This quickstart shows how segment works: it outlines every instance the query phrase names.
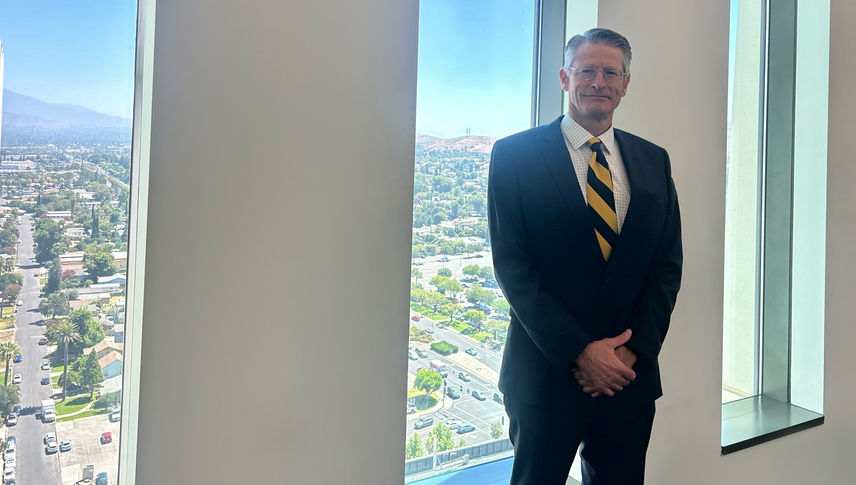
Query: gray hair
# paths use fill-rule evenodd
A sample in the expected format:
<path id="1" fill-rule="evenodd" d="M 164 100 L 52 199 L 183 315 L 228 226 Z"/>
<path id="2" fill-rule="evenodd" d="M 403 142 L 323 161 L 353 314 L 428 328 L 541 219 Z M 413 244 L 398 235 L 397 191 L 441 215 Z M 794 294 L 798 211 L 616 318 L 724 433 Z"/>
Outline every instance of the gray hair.
<path id="1" fill-rule="evenodd" d="M 594 44 L 602 44 L 621 49 L 624 55 L 623 70 L 624 74 L 629 74 L 630 65 L 632 58 L 631 47 L 628 40 L 622 35 L 612 30 L 599 28 L 595 28 L 587 31 L 580 35 L 573 36 L 568 42 L 565 48 L 564 55 L 565 59 L 564 68 L 567 72 L 572 65 L 574 58 L 580 46 L 587 43 Z"/>

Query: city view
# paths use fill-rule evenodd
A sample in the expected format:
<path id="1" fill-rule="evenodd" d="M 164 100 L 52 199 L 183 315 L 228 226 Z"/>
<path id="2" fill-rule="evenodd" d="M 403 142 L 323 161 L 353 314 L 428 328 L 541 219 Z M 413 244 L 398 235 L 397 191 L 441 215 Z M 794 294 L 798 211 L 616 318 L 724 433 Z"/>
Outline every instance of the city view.
<path id="1" fill-rule="evenodd" d="M 67 53 L 62 43 L 105 42 L 109 39 L 81 33 L 88 26 L 70 21 L 65 30 L 36 41 L 20 33 L 34 24 L 69 15 L 60 7 L 3 5 L 0 26 L 0 257 L 0 356 L 4 371 L 0 387 L 0 412 L 2 419 L 3 484 L 116 484 L 118 475 L 124 347 L 131 145 L 131 83 L 107 89 L 99 83 L 111 81 L 109 76 L 100 74 L 98 63 L 118 62 L 133 66 L 135 3 L 127 3 L 116 13 L 126 27 L 118 58 L 93 52 L 84 64 Z M 124 106 L 104 112 L 90 108 L 92 95 L 109 99 L 118 90 Z M 74 68 L 48 60 L 54 53 L 82 65 Z M 72 80 L 87 68 L 90 86 Z M 133 79 L 131 67 L 119 77 Z M 58 77 L 53 68 L 69 73 Z M 73 85 L 83 86 L 74 93 Z"/>

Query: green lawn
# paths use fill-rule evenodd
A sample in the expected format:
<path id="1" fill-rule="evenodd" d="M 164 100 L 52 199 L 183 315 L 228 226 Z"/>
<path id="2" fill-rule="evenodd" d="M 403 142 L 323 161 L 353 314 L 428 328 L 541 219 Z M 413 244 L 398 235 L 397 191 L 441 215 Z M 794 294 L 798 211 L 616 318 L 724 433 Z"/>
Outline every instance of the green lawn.
<path id="1" fill-rule="evenodd" d="M 93 401 L 87 393 L 76 397 L 71 397 L 63 402 L 57 402 L 55 406 L 57 415 L 59 416 L 72 413 L 83 408 L 88 404 Z"/>
<path id="2" fill-rule="evenodd" d="M 86 417 L 92 416 L 100 414 L 105 414 L 110 410 L 103 410 L 105 409 L 98 410 L 93 409 L 77 414 L 70 416 L 58 417 L 57 422 L 64 422 Z"/>
<path id="3" fill-rule="evenodd" d="M 0 330 L 3 330 L 11 328 L 14 326 L 14 317 L 12 316 L 8 316 L 10 317 L 6 317 L 0 318 Z"/>

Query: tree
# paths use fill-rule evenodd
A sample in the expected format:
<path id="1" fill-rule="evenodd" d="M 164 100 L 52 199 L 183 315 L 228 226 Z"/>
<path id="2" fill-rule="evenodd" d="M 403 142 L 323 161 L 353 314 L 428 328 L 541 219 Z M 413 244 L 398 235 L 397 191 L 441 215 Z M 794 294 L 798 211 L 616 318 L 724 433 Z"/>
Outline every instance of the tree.
<path id="1" fill-rule="evenodd" d="M 23 284 L 22 276 L 18 273 L 7 273 L 0 275 L 0 287 L 4 288 L 10 284 L 14 284 L 21 285 Z"/>
<path id="2" fill-rule="evenodd" d="M 8 284 L 5 288 L 2 294 L 2 298 L 8 301 L 13 302 L 16 300 L 21 290 L 21 285 L 13 284 Z"/>
<path id="3" fill-rule="evenodd" d="M 58 315 L 66 315 L 70 312 L 69 301 L 69 294 L 66 292 L 55 292 L 40 301 L 39 306 L 39 311 L 45 316 L 50 315 L 50 318 L 54 318 Z"/>
<path id="4" fill-rule="evenodd" d="M 20 403 L 20 394 L 19 387 L 15 385 L 0 387 L 0 410 L 4 415 L 8 415 L 12 410 L 15 405 Z"/>
<path id="5" fill-rule="evenodd" d="M 438 292 L 426 292 L 422 301 L 424 305 L 428 306 L 430 308 L 435 312 L 439 311 L 442 305 L 449 303 L 449 300 L 445 296 Z"/>
<path id="6" fill-rule="evenodd" d="M 422 275 L 421 271 L 417 268 L 413 267 L 412 269 L 411 267 L 411 277 L 415 280 L 416 280 L 422 277 Z M 420 441 L 420 445 L 421 447 L 421 443 Z"/>
<path id="7" fill-rule="evenodd" d="M 20 353 L 21 350 L 18 344 L 13 341 L 8 341 L 6 342 L 0 343 L 0 357 L 5 363 L 4 387 L 8 385 L 9 364 L 11 359 L 17 354 Z"/>
<path id="8" fill-rule="evenodd" d="M 475 264 L 471 264 L 464 267 L 462 271 L 464 275 L 472 276 L 474 277 L 478 276 L 480 268 L 479 266 Z"/>
<path id="9" fill-rule="evenodd" d="M 416 389 L 425 391 L 427 397 L 428 396 L 441 387 L 443 382 L 442 376 L 438 373 L 430 369 L 420 369 L 417 373 L 414 382 L 414 386 Z"/>
<path id="10" fill-rule="evenodd" d="M 458 443 L 457 448 L 462 448 L 466 446 L 466 443 L 464 439 L 462 438 L 461 437 Z"/>
<path id="11" fill-rule="evenodd" d="M 432 453 L 435 451 L 435 437 L 433 433 L 428 433 L 425 438 L 425 448 L 427 452 Z"/>
<path id="12" fill-rule="evenodd" d="M 443 305 L 440 309 L 440 313 L 449 316 L 449 324 L 461 313 L 463 309 L 459 304 L 448 303 Z"/>
<path id="13" fill-rule="evenodd" d="M 90 234 L 93 239 L 98 239 L 100 235 L 100 223 L 98 213 L 94 205 L 93 205 L 92 209 L 91 220 L 91 227 Z"/>
<path id="14" fill-rule="evenodd" d="M 86 308 L 78 308 L 70 312 L 68 319 L 69 323 L 73 325 L 77 333 L 80 343 L 85 347 L 93 346 L 104 339 L 104 334 L 103 329 L 100 324 L 93 318 L 91 313 Z"/>
<path id="15" fill-rule="evenodd" d="M 493 305 L 493 308 L 495 312 L 506 317 L 509 316 L 510 310 L 510 306 L 507 300 L 503 298 L 497 298 Z"/>
<path id="16" fill-rule="evenodd" d="M 479 285 L 472 285 L 466 292 L 466 297 L 469 302 L 481 308 L 486 309 L 490 307 L 495 299 L 495 295 L 489 290 L 485 289 Z"/>
<path id="17" fill-rule="evenodd" d="M 479 269 L 478 276 L 482 279 L 486 281 L 495 280 L 494 272 L 493 268 L 489 266 L 484 266 Z"/>
<path id="18" fill-rule="evenodd" d="M 59 257 L 56 257 L 49 265 L 48 279 L 43 289 L 46 294 L 51 294 L 60 290 L 61 286 L 61 261 Z"/>
<path id="19" fill-rule="evenodd" d="M 46 218 L 36 219 L 34 235 L 34 239 L 36 246 L 36 260 L 40 265 L 53 260 L 68 248 L 68 243 L 61 227 L 56 221 Z"/>
<path id="20" fill-rule="evenodd" d="M 451 431 L 447 426 L 442 423 L 438 423 L 431 432 L 434 436 L 436 441 L 437 451 L 444 451 L 454 448 L 454 444 Z"/>
<path id="21" fill-rule="evenodd" d="M 68 347 L 69 343 L 79 340 L 79 335 L 76 328 L 72 323 L 66 321 L 48 325 L 45 332 L 46 338 L 53 343 L 62 344 L 64 349 L 64 364 L 62 380 L 63 391 L 62 394 L 62 400 L 64 401 L 66 397 L 66 391 L 68 380 Z"/>
<path id="22" fill-rule="evenodd" d="M 443 267 L 444 268 L 439 268 L 437 272 L 437 275 L 442 276 L 447 278 L 451 278 L 452 277 L 452 273 L 451 269 Z"/>
<path id="23" fill-rule="evenodd" d="M 116 270 L 114 259 L 111 252 L 107 249 L 102 247 L 90 246 L 84 251 L 83 264 L 89 277 L 94 280 L 101 276 L 106 276 L 114 274 Z"/>
<path id="24" fill-rule="evenodd" d="M 485 321 L 486 317 L 483 311 L 470 309 L 464 313 L 463 318 L 470 323 L 479 330 L 481 328 L 481 324 Z"/>
<path id="25" fill-rule="evenodd" d="M 406 459 L 410 459 L 418 457 L 424 455 L 425 452 L 423 447 L 421 438 L 418 433 L 414 433 L 408 441 L 406 446 L 405 455 Z"/>
<path id="26" fill-rule="evenodd" d="M 492 334 L 495 340 L 499 338 L 499 335 L 505 335 L 509 326 L 509 322 L 500 320 L 495 320 L 493 319 L 486 322 L 484 326 L 484 331 L 488 332 Z"/>
<path id="27" fill-rule="evenodd" d="M 490 423 L 490 433 L 493 439 L 497 439 L 501 437 L 504 431 L 501 422 L 497 420 Z"/>
<path id="28" fill-rule="evenodd" d="M 104 376 L 99 363 L 97 353 L 93 351 L 87 356 L 82 356 L 75 361 L 74 370 L 78 377 L 78 381 L 81 386 L 90 391 L 90 400 L 94 395 L 94 391 L 104 380 Z"/>

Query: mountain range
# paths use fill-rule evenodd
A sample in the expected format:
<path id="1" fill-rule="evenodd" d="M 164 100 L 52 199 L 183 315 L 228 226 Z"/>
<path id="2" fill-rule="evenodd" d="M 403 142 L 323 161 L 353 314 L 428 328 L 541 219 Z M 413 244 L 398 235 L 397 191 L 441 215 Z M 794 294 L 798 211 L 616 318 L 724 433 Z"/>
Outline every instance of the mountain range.
<path id="1" fill-rule="evenodd" d="M 20 94 L 16 92 L 4 89 L 3 93 L 2 120 L 3 129 L 12 128 L 77 128 L 82 127 L 105 128 L 131 128 L 131 119 L 108 115 L 77 105 L 52 103 L 48 103 L 33 97 Z"/>
<path id="2" fill-rule="evenodd" d="M 485 136 L 471 135 L 448 139 L 440 138 L 423 134 L 418 134 L 416 139 L 417 147 L 427 151 L 462 151 L 484 153 L 490 153 L 496 138 Z"/>

